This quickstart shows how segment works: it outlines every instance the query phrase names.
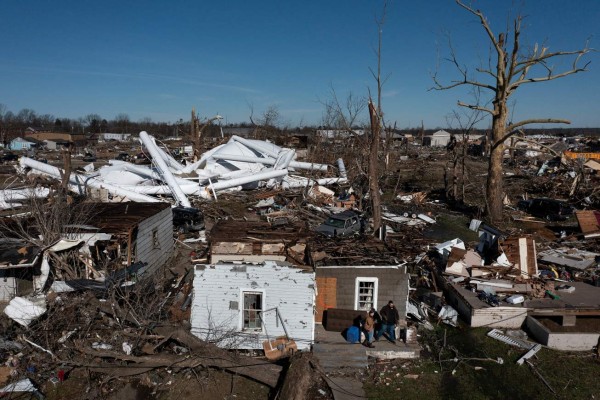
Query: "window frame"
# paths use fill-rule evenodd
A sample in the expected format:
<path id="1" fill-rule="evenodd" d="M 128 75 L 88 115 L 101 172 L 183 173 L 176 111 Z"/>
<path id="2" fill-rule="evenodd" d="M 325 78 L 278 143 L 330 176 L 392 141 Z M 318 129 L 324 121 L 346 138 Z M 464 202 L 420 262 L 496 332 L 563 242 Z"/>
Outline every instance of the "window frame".
<path id="1" fill-rule="evenodd" d="M 260 309 L 256 309 L 258 313 L 263 313 L 265 309 L 266 302 L 265 289 L 240 288 L 239 300 L 240 307 L 239 308 L 240 312 L 239 319 L 239 330 L 245 332 L 264 333 L 264 321 L 259 316 L 259 321 L 262 320 L 262 323 L 260 324 L 260 328 L 248 328 L 244 326 L 244 314 L 246 309 L 245 305 L 244 296 L 246 294 L 261 294 L 261 300 Z"/>
<path id="2" fill-rule="evenodd" d="M 159 234 L 158 227 L 156 227 L 152 229 L 152 249 L 159 249 L 161 248 L 160 243 L 160 239 Z"/>
<path id="3" fill-rule="evenodd" d="M 379 287 L 378 282 L 379 278 L 375 277 L 356 277 L 355 282 L 355 293 L 354 306 L 355 310 L 362 310 L 359 306 L 360 302 L 360 282 L 367 282 L 374 283 L 373 287 L 372 304 L 373 308 L 377 309 L 378 297 L 378 293 Z"/>

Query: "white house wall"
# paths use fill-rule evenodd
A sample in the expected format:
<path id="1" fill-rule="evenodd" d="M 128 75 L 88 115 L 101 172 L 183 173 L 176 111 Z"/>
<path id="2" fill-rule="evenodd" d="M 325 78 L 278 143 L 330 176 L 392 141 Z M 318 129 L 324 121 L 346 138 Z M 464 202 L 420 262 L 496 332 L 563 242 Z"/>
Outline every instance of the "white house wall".
<path id="1" fill-rule="evenodd" d="M 174 244 L 172 232 L 173 232 L 172 213 L 171 208 L 167 207 L 158 213 L 147 219 L 139 223 L 136 241 L 136 257 L 135 261 L 140 261 L 148 263 L 147 268 L 147 272 L 152 272 L 165 263 L 173 253 L 173 248 Z M 157 235 L 158 243 L 154 243 L 154 231 Z"/>
<path id="2" fill-rule="evenodd" d="M 263 341 L 285 335 L 283 328 L 276 320 L 276 311 L 267 311 L 263 316 L 264 326 L 261 332 L 242 331 L 242 291 L 263 291 L 263 311 L 277 307 L 290 337 L 295 340 L 299 350 L 309 349 L 314 339 L 314 320 L 315 274 L 293 267 L 280 265 L 272 261 L 267 261 L 262 264 L 241 264 L 227 263 L 207 265 L 199 265 L 195 266 L 194 291 L 191 316 L 192 333 L 201 339 L 213 342 L 224 348 L 249 349 L 263 349 L 262 345 Z"/>

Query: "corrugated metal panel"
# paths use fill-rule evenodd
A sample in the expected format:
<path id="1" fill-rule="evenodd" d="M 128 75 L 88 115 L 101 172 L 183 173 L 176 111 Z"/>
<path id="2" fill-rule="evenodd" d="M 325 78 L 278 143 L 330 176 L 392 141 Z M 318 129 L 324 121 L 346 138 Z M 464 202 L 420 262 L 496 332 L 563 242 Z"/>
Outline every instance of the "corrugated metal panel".
<path id="1" fill-rule="evenodd" d="M 267 312 L 264 316 L 265 329 L 261 332 L 242 332 L 242 302 L 241 295 L 244 290 L 263 292 L 264 310 L 278 307 L 280 313 L 283 318 L 290 337 L 295 340 L 299 349 L 308 349 L 314 339 L 314 294 L 315 275 L 293 267 L 284 266 L 268 261 L 263 264 L 224 264 L 196 266 L 194 282 L 194 296 L 191 315 L 192 333 L 204 340 L 214 341 L 221 347 L 243 349 L 262 349 L 262 342 L 268 338 L 284 335 L 282 325 L 276 322 L 275 311 Z"/>

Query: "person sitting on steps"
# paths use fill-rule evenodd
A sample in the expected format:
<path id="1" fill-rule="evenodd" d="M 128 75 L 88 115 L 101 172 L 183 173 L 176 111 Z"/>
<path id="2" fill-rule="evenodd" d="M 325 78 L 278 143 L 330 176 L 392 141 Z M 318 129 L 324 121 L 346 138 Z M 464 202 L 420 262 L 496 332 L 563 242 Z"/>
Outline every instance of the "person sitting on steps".
<path id="1" fill-rule="evenodd" d="M 386 306 L 381 309 L 380 314 L 382 321 L 382 326 L 380 331 L 376 334 L 375 339 L 378 340 L 381 336 L 385 334 L 390 342 L 396 344 L 395 329 L 399 321 L 399 313 L 392 300 L 390 300 Z"/>

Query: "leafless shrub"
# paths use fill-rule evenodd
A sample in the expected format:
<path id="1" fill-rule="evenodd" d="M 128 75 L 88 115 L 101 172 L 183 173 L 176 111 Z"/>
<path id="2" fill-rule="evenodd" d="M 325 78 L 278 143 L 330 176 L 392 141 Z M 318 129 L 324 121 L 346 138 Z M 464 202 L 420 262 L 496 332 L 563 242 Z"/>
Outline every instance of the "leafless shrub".
<path id="1" fill-rule="evenodd" d="M 68 234 L 76 230 L 78 225 L 85 225 L 93 214 L 94 210 L 94 204 L 68 195 L 60 189 L 52 188 L 50 194 L 47 198 L 37 198 L 33 195 L 24 202 L 25 206 L 14 216 L 0 220 L 0 237 L 13 237 L 40 247 L 45 247 L 59 240 L 63 235 Z"/>

